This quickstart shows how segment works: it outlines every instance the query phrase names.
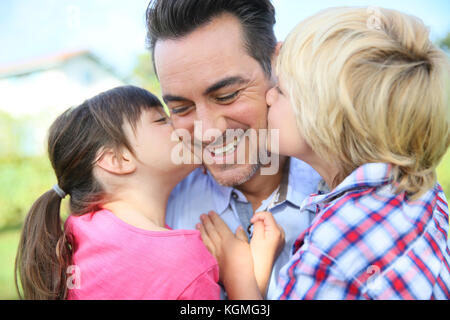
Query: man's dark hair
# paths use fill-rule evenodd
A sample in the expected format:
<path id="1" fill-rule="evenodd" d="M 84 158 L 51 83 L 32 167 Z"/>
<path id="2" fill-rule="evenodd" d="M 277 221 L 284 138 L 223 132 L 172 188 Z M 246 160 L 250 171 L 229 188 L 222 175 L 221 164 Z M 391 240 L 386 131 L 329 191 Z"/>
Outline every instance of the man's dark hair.
<path id="1" fill-rule="evenodd" d="M 270 78 L 271 72 L 271 59 L 276 46 L 276 39 L 273 28 L 275 23 L 275 10 L 270 0 L 151 0 L 148 6 L 146 14 L 147 28 L 147 43 L 153 55 L 153 64 L 154 62 L 154 50 L 157 40 L 176 39 L 187 35 L 199 27 L 209 22 L 214 18 L 225 13 L 229 13 L 238 18 L 241 23 L 243 30 L 244 45 L 249 55 L 258 61 L 266 75 Z"/>

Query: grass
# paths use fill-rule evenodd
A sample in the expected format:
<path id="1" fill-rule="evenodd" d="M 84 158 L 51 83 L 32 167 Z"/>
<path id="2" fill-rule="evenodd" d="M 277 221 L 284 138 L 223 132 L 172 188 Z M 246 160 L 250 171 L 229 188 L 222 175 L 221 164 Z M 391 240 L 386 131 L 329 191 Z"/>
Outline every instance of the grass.
<path id="1" fill-rule="evenodd" d="M 14 281 L 14 264 L 16 252 L 18 244 L 20 237 L 20 229 L 16 229 L 14 230 L 9 230 L 0 232 L 0 259 L 1 263 L 0 270 L 0 299 L 9 300 L 18 299 L 18 296 L 16 292 Z"/>

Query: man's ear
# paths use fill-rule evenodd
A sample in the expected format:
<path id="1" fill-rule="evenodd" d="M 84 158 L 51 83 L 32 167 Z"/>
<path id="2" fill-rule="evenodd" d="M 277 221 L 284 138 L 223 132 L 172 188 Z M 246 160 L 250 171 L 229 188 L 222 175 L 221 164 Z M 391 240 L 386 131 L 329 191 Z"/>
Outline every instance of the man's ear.
<path id="1" fill-rule="evenodd" d="M 275 49 L 275 53 L 274 54 L 275 58 L 278 57 L 279 54 L 282 46 L 283 44 L 283 42 L 279 41 L 281 42 L 278 42 Z"/>
<path id="2" fill-rule="evenodd" d="M 275 73 L 276 65 L 276 61 L 280 53 L 281 48 L 283 44 L 283 42 L 278 42 L 275 48 L 275 50 L 272 56 L 271 62 L 272 68 L 272 80 L 274 84 L 277 83 L 276 72 Z"/>
<path id="3" fill-rule="evenodd" d="M 96 162 L 99 167 L 108 172 L 113 174 L 120 175 L 125 175 L 133 173 L 136 171 L 136 164 L 132 155 L 128 150 L 124 148 L 119 152 L 112 149 L 107 149 L 102 151 L 102 155 L 100 157 Z"/>

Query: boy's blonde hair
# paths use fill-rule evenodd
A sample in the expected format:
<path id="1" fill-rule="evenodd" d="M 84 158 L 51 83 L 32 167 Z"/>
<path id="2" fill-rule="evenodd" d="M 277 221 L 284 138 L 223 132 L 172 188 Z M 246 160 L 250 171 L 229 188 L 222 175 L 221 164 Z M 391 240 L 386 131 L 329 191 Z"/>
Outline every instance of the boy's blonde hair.
<path id="1" fill-rule="evenodd" d="M 277 64 L 277 70 L 291 99 L 295 112 L 300 133 L 318 156 L 334 163 L 341 172 L 334 182 L 334 187 L 357 168 L 366 163 L 382 162 L 393 164 L 393 179 L 398 191 L 405 191 L 416 197 L 436 183 L 436 167 L 444 155 L 450 143 L 447 88 L 449 71 L 448 57 L 429 41 L 429 30 L 416 18 L 393 10 L 358 8 L 333 8 L 319 13 L 300 23 L 289 35 L 281 50 Z"/>

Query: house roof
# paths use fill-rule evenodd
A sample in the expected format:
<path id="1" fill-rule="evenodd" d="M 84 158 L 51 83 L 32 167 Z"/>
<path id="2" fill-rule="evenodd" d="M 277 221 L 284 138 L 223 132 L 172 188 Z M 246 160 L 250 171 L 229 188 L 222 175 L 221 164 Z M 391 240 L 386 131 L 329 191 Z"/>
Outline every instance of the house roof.
<path id="1" fill-rule="evenodd" d="M 17 63 L 9 64 L 0 67 L 0 78 L 4 78 L 17 76 L 21 76 L 45 70 L 56 68 L 70 60 L 78 57 L 85 56 L 98 64 L 118 78 L 120 78 L 110 67 L 105 64 L 88 50 L 78 50 L 74 51 L 70 51 L 55 53 L 25 61 Z"/>

